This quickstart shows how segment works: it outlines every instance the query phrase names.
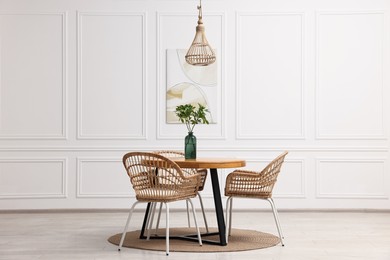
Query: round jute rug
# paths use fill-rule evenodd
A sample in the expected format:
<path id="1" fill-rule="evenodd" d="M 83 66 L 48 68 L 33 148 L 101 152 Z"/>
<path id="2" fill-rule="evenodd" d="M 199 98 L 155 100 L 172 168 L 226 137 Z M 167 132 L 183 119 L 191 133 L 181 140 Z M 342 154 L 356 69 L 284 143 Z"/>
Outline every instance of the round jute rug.
<path id="1" fill-rule="evenodd" d="M 196 240 L 195 242 L 177 239 L 170 239 L 170 252 L 218 252 L 241 251 L 258 249 L 270 247 L 277 245 L 280 241 L 279 237 L 275 236 L 271 234 L 252 230 L 236 229 L 232 229 L 227 246 L 210 245 L 203 242 L 203 246 L 200 246 Z M 145 239 L 139 239 L 140 232 L 138 229 L 137 231 L 127 232 L 123 247 L 160 251 L 165 251 L 165 239 L 151 239 L 148 241 Z M 188 234 L 196 234 L 195 228 L 170 228 L 170 237 Z M 119 245 L 120 240 L 122 233 L 111 236 L 108 240 L 111 244 Z M 212 240 L 216 241 L 220 238 L 216 236 L 204 236 L 202 239 Z M 158 234 L 163 236 L 166 230 L 159 230 Z M 210 229 L 210 232 L 216 232 L 216 229 Z M 201 233 L 206 231 L 201 229 Z"/>

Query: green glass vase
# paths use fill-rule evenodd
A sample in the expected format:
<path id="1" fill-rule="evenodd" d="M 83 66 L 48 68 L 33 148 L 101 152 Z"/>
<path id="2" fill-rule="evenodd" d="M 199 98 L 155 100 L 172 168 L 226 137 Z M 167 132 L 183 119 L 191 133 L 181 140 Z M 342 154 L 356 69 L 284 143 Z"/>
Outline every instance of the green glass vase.
<path id="1" fill-rule="evenodd" d="M 197 142 L 196 138 L 193 134 L 193 132 L 189 132 L 187 136 L 185 138 L 185 159 L 196 159 L 196 142 Z"/>

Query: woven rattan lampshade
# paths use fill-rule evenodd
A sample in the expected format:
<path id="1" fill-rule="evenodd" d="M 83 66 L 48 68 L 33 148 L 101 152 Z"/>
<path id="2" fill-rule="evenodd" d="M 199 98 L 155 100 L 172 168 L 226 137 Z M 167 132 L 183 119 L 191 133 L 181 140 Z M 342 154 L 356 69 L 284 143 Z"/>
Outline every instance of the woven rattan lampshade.
<path id="1" fill-rule="evenodd" d="M 201 0 L 200 1 L 200 5 L 197 7 L 199 11 L 198 20 L 198 24 L 196 28 L 196 33 L 193 41 L 185 57 L 187 63 L 197 66 L 206 66 L 211 64 L 215 62 L 216 58 L 215 54 L 208 42 L 205 35 L 205 28 L 203 24 L 202 17 L 202 11 Z"/>

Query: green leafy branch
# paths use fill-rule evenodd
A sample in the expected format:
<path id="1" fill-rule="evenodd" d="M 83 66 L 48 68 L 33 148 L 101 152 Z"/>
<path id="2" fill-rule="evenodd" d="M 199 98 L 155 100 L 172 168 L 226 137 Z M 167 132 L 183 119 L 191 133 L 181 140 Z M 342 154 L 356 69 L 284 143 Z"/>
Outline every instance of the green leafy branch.
<path id="1" fill-rule="evenodd" d="M 186 105 L 181 105 L 177 106 L 175 112 L 181 123 L 185 123 L 188 130 L 188 132 L 193 132 L 193 130 L 196 124 L 209 124 L 209 122 L 206 117 L 206 113 L 209 113 L 209 110 L 204 106 L 200 104 L 198 104 L 198 108 L 196 110 L 196 107 L 190 104 L 184 104 Z"/>

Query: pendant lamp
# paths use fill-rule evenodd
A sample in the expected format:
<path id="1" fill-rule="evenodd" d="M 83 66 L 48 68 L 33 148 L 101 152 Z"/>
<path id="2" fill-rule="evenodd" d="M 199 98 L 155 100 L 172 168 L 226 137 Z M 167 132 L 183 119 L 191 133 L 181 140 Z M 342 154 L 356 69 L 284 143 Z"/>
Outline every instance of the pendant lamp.
<path id="1" fill-rule="evenodd" d="M 200 5 L 196 7 L 199 11 L 198 20 L 198 24 L 196 28 L 196 33 L 193 41 L 186 55 L 185 56 L 186 62 L 192 65 L 199 66 L 207 66 L 215 62 L 216 58 L 215 53 L 209 44 L 206 38 L 205 33 L 205 28 L 203 24 L 202 17 L 202 11 L 201 0 L 200 1 Z"/>

